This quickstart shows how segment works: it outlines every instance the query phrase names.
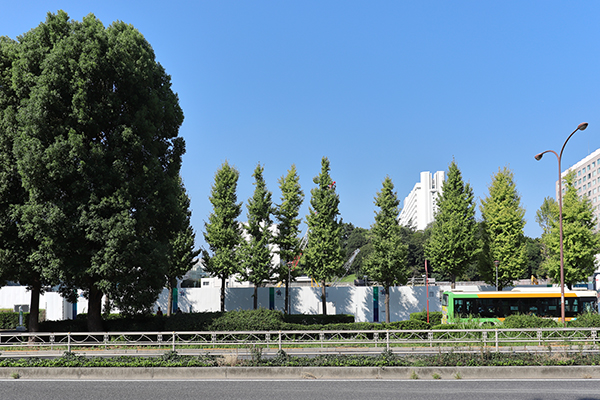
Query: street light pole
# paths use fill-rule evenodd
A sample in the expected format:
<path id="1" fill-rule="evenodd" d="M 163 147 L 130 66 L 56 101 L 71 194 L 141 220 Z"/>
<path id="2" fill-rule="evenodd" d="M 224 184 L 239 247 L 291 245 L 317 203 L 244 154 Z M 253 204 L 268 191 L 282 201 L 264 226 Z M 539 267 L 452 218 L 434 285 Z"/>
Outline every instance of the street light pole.
<path id="1" fill-rule="evenodd" d="M 561 323 L 565 325 L 565 308 L 564 285 L 564 265 L 563 242 L 563 224 L 562 201 L 562 178 L 561 161 L 563 152 L 566 145 L 570 138 L 579 130 L 584 131 L 589 124 L 585 122 L 579 124 L 575 130 L 571 133 L 565 141 L 561 149 L 560 154 L 558 154 L 553 150 L 548 150 L 535 155 L 535 159 L 539 161 L 543 156 L 545 154 L 549 152 L 553 153 L 557 157 L 558 163 L 558 178 L 559 188 L 558 192 L 559 206 L 559 233 L 560 255 L 560 275 L 561 297 Z"/>

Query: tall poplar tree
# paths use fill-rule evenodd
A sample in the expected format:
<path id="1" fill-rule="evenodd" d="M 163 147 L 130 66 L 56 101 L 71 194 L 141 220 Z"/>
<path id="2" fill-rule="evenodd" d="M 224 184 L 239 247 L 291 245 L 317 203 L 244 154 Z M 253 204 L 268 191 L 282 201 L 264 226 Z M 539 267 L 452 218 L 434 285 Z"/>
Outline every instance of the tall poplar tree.
<path id="1" fill-rule="evenodd" d="M 248 220 L 244 228 L 246 232 L 246 237 L 242 244 L 242 266 L 241 275 L 243 279 L 250 282 L 254 285 L 253 306 L 254 310 L 258 308 L 258 287 L 264 286 L 264 282 L 272 278 L 274 268 L 272 264 L 272 255 L 270 246 L 272 242 L 272 235 L 270 230 L 272 223 L 271 216 L 273 212 L 272 197 L 272 193 L 268 191 L 263 176 L 264 168 L 259 164 L 254 171 L 253 176 L 255 179 L 255 190 L 252 197 L 248 199 L 247 206 L 247 216 Z"/>
<path id="2" fill-rule="evenodd" d="M 321 162 L 321 173 L 313 179 L 316 187 L 312 189 L 309 210 L 307 217 L 308 231 L 308 244 L 303 256 L 305 263 L 304 269 L 311 278 L 320 283 L 323 315 L 327 315 L 326 302 L 326 282 L 336 276 L 341 270 L 343 262 L 343 253 L 341 245 L 341 224 L 338 220 L 339 212 L 339 197 L 335 191 L 335 183 L 330 176 L 330 161 L 324 156 Z"/>
<path id="3" fill-rule="evenodd" d="M 408 246 L 402 243 L 401 227 L 398 223 L 399 209 L 399 201 L 391 179 L 386 176 L 382 189 L 375 198 L 375 204 L 379 209 L 375 217 L 375 222 L 371 229 L 372 246 L 373 250 L 365 260 L 363 266 L 370 279 L 376 281 L 385 288 L 385 299 L 386 323 L 390 323 L 390 309 L 389 304 L 390 288 L 399 284 L 403 285 L 407 283 L 409 273 L 406 261 Z"/>
<path id="4" fill-rule="evenodd" d="M 196 257 L 200 254 L 200 250 L 195 250 L 195 233 L 191 225 L 191 220 L 190 199 L 180 177 L 179 184 L 179 190 L 178 201 L 180 205 L 180 212 L 172 214 L 172 234 L 169 241 L 168 266 L 166 277 L 167 288 L 169 292 L 167 310 L 167 316 L 170 316 L 173 311 L 173 298 L 174 290 L 177 286 L 177 280 L 182 278 L 194 265 L 196 261 Z"/>
<path id="5" fill-rule="evenodd" d="M 434 270 L 450 277 L 453 289 L 455 285 L 456 277 L 464 272 L 474 258 L 477 248 L 475 237 L 477 227 L 475 217 L 475 208 L 473 191 L 469 184 L 464 183 L 459 169 L 453 159 L 449 167 L 447 177 L 442 186 L 442 191 L 437 200 L 438 210 L 435 215 L 435 220 L 431 227 L 431 234 L 425 245 L 425 256 L 431 263 Z"/>
<path id="6" fill-rule="evenodd" d="M 209 200 L 213 206 L 213 210 L 209 216 L 208 222 L 205 222 L 205 230 L 204 237 L 213 255 L 204 249 L 203 256 L 204 268 L 206 272 L 221 279 L 221 286 L 220 301 L 221 311 L 225 312 L 225 291 L 226 280 L 234 274 L 241 272 L 240 246 L 242 242 L 242 229 L 237 219 L 241 213 L 242 202 L 237 203 L 237 182 L 239 178 L 239 172 L 226 161 L 216 173 Z"/>
<path id="7" fill-rule="evenodd" d="M 290 280 L 294 278 L 294 271 L 291 270 L 293 260 L 300 255 L 301 251 L 300 246 L 301 240 L 299 237 L 300 231 L 299 227 L 301 223 L 302 219 L 298 218 L 300 208 L 304 199 L 304 194 L 299 183 L 299 178 L 297 174 L 295 165 L 292 165 L 286 176 L 282 176 L 278 181 L 281 192 L 281 203 L 276 208 L 275 213 L 275 217 L 278 221 L 277 230 L 274 240 L 278 248 L 280 259 L 280 263 L 276 270 L 276 274 L 279 281 L 284 282 L 285 286 L 285 312 L 289 313 L 289 292 Z"/>
<path id="8" fill-rule="evenodd" d="M 563 196 L 563 240 L 564 262 L 564 282 L 570 289 L 575 283 L 586 282 L 596 269 L 595 257 L 600 251 L 600 237 L 595 231 L 597 222 L 594 216 L 590 199 L 586 195 L 580 198 L 574 185 L 574 173 L 569 173 L 564 179 L 565 192 Z M 542 237 L 548 251 L 548 257 L 542 265 L 548 272 L 555 283 L 560 283 L 560 244 L 558 207 L 553 207 L 553 214 L 550 220 L 550 232 Z"/>
<path id="9" fill-rule="evenodd" d="M 482 277 L 490 284 L 496 285 L 496 266 L 494 262 L 498 261 L 497 273 L 498 283 L 498 290 L 511 285 L 516 280 L 520 278 L 526 270 L 528 265 L 527 249 L 523 231 L 525 223 L 524 217 L 525 211 L 520 204 L 520 197 L 517 191 L 513 173 L 505 166 L 495 174 L 489 188 L 489 195 L 483 200 L 480 208 L 483 221 L 483 248 L 479 266 Z"/>

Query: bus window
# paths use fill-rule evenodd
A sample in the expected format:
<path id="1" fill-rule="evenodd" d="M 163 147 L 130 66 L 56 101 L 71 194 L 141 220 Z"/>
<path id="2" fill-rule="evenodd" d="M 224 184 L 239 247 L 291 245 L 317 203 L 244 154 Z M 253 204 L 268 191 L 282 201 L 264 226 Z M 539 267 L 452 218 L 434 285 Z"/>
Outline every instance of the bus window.
<path id="1" fill-rule="evenodd" d="M 444 293 L 442 297 L 442 304 L 440 305 L 444 306 L 448 306 L 448 294 Z"/>

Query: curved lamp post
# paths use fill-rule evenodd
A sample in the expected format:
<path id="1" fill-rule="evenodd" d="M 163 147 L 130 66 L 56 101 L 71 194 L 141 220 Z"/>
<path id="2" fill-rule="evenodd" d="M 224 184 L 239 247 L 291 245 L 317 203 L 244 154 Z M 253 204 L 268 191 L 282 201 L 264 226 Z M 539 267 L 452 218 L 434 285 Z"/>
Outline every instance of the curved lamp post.
<path id="1" fill-rule="evenodd" d="M 543 156 L 545 154 L 549 152 L 553 153 L 557 157 L 558 163 L 558 178 L 559 188 L 558 192 L 559 208 L 559 233 L 560 255 L 560 275 L 561 297 L 561 322 L 564 326 L 565 320 L 565 308 L 564 285 L 564 267 L 563 244 L 563 224 L 562 201 L 562 188 L 561 161 L 563 152 L 566 145 L 570 138 L 579 130 L 584 131 L 587 127 L 589 123 L 585 122 L 579 124 L 575 130 L 571 133 L 565 141 L 561 149 L 560 154 L 558 154 L 553 150 L 548 150 L 535 155 L 535 159 L 539 161 Z"/>

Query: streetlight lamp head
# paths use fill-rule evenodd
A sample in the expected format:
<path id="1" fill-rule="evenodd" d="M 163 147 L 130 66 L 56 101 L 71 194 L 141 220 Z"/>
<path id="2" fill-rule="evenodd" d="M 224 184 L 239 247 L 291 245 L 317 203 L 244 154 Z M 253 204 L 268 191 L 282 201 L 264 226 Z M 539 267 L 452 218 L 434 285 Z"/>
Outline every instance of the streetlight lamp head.
<path id="1" fill-rule="evenodd" d="M 579 124 L 577 129 L 582 131 L 586 129 L 588 127 L 588 123 L 586 122 L 584 122 Z"/>
<path id="2" fill-rule="evenodd" d="M 534 157 L 538 162 L 541 158 L 542 160 L 543 154 L 543 153 L 540 153 L 534 156 Z"/>

